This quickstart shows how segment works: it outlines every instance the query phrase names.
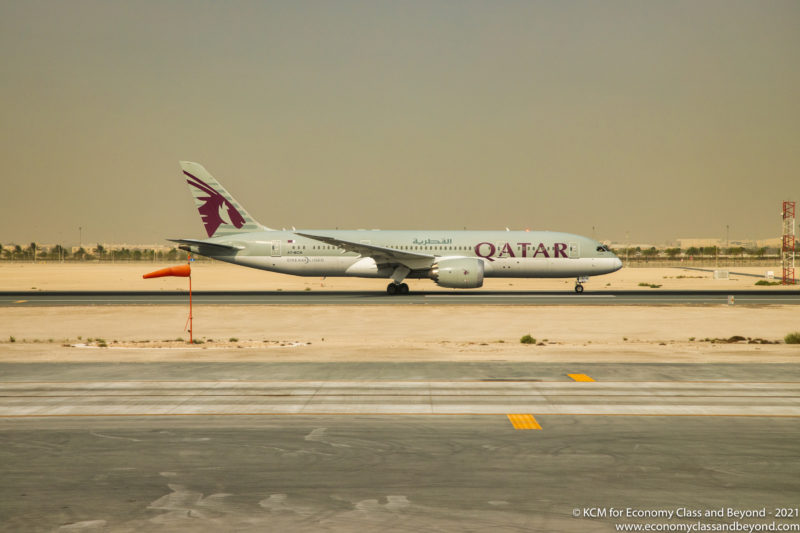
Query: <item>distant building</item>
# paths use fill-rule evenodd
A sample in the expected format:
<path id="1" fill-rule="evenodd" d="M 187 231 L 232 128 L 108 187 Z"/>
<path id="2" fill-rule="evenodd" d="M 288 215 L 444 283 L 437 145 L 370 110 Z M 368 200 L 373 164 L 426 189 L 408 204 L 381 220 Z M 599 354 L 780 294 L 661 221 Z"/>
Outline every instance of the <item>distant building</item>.
<path id="1" fill-rule="evenodd" d="M 724 247 L 725 243 L 723 239 L 707 238 L 677 238 L 678 247 L 684 250 L 694 247 L 695 248 L 711 247 L 715 246 L 720 247 Z"/>

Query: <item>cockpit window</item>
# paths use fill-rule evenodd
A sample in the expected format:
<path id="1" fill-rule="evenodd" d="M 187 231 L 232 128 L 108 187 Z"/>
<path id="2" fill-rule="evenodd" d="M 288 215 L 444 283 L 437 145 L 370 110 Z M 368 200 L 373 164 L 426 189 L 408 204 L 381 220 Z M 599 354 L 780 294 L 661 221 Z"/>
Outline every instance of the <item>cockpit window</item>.
<path id="1" fill-rule="evenodd" d="M 602 244 L 596 248 L 597 253 L 598 252 L 607 252 L 611 251 L 609 249 L 606 245 Z"/>

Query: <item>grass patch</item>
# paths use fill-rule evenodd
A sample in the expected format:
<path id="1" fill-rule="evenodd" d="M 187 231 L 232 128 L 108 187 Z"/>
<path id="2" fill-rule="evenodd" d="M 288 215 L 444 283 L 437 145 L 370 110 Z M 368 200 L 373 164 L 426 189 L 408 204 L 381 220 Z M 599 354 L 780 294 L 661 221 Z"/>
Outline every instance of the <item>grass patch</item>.
<path id="1" fill-rule="evenodd" d="M 229 337 L 229 342 L 238 342 L 239 339 L 235 337 L 231 337 L 230 339 Z"/>
<path id="2" fill-rule="evenodd" d="M 525 344 L 536 344 L 536 339 L 531 336 L 530 334 L 525 334 L 527 335 L 522 336 L 520 340 L 520 343 Z"/>
<path id="3" fill-rule="evenodd" d="M 663 285 L 657 284 L 642 282 L 641 282 L 637 285 L 643 287 L 657 288 L 659 288 Z"/>
<path id="4" fill-rule="evenodd" d="M 201 339 L 193 339 L 193 344 L 204 344 L 204 341 Z"/>
<path id="5" fill-rule="evenodd" d="M 800 344 L 800 332 L 793 332 L 788 334 L 784 337 L 785 344 Z"/>
<path id="6" fill-rule="evenodd" d="M 14 343 L 16 342 L 16 338 L 13 336 L 9 336 L 9 341 L 10 343 Z"/>
<path id="7" fill-rule="evenodd" d="M 781 285 L 781 282 L 775 281 L 761 280 L 755 281 L 755 285 L 760 286 L 772 286 Z"/>

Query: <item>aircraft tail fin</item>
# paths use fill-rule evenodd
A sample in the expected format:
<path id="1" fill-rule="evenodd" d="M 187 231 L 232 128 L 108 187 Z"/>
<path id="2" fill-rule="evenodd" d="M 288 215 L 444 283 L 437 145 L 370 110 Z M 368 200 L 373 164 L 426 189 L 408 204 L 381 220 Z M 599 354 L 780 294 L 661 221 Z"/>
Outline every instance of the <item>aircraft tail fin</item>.
<path id="1" fill-rule="evenodd" d="M 269 229 L 257 222 L 222 186 L 203 166 L 195 162 L 181 161 L 180 165 L 189 187 L 209 238 L 222 235 L 265 230 Z"/>

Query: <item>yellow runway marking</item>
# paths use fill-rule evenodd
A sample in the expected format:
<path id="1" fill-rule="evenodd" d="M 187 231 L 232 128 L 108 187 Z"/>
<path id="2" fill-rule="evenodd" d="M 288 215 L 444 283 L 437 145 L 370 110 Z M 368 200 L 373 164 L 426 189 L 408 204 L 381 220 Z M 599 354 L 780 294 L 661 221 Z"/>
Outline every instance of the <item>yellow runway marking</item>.
<path id="1" fill-rule="evenodd" d="M 16 301 L 12 302 L 14 303 L 25 303 L 29 301 L 26 300 L 18 300 Z"/>
<path id="2" fill-rule="evenodd" d="M 594 382 L 595 380 L 587 375 L 583 374 L 566 374 L 576 382 Z"/>
<path id="3" fill-rule="evenodd" d="M 507 414 L 508 417 L 515 429 L 520 430 L 541 430 L 542 428 L 531 414 Z"/>
<path id="4" fill-rule="evenodd" d="M 299 416 L 316 416 L 320 417 L 329 416 L 356 417 L 373 416 L 446 417 L 467 417 L 500 416 L 505 413 L 416 413 L 406 412 L 396 413 L 374 412 L 355 413 L 337 412 L 309 412 L 298 413 L 262 412 L 218 412 L 196 413 L 109 413 L 101 414 L 97 413 L 89 414 L 38 414 L 0 415 L 0 419 L 51 418 L 86 418 L 157 417 L 162 418 L 216 416 L 286 417 Z M 676 413 L 590 413 L 561 412 L 557 413 L 549 413 L 539 416 L 571 416 L 580 417 L 584 416 L 635 417 L 676 417 L 697 418 L 702 417 L 725 418 L 787 418 L 800 419 L 800 415 L 788 414 L 756 414 L 734 413 L 730 414 Z M 532 415 L 509 415 L 505 416 L 529 416 L 533 419 Z"/>

